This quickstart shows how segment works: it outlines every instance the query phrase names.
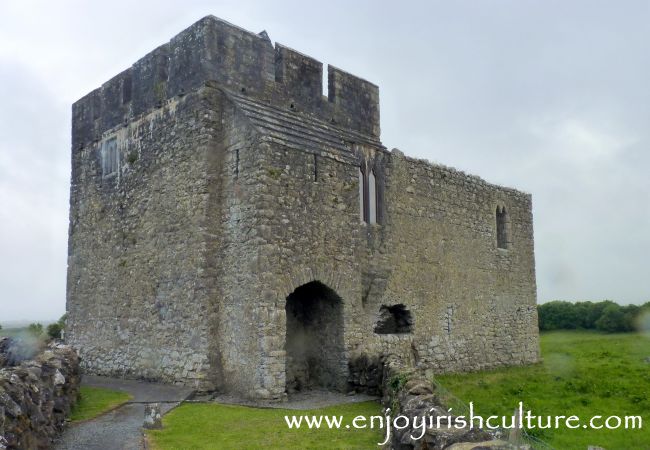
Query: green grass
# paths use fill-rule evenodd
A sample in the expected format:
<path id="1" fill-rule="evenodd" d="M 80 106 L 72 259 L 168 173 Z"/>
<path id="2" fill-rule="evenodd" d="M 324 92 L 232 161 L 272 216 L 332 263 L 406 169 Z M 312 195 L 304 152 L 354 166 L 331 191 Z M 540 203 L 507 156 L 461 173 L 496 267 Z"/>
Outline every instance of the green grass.
<path id="1" fill-rule="evenodd" d="M 133 398 L 130 394 L 120 391 L 94 387 L 82 386 L 80 389 L 80 399 L 72 410 L 70 420 L 73 422 L 91 419 L 111 410 Z"/>
<path id="2" fill-rule="evenodd" d="M 0 329 L 0 337 L 19 337 L 27 334 L 27 327 L 21 327 L 19 328 L 6 328 Z"/>
<path id="3" fill-rule="evenodd" d="M 537 430 L 529 432 L 557 449 L 586 449 L 588 445 L 600 445 L 608 450 L 625 449 L 650 449 L 650 365 L 644 359 L 650 357 L 650 337 L 637 334 L 603 334 L 577 331 L 544 333 L 541 337 L 543 363 L 526 367 L 515 367 L 478 373 L 438 376 L 437 381 L 466 403 L 473 402 L 476 413 L 483 415 L 511 415 L 519 401 L 524 401 L 524 409 L 530 409 L 534 415 L 576 415 L 581 418 L 581 424 L 595 415 L 610 416 L 640 415 L 643 419 L 643 428 L 639 430 L 593 430 L 579 429 Z"/>
<path id="4" fill-rule="evenodd" d="M 181 449 L 287 449 L 378 449 L 377 443 L 383 441 L 382 431 L 365 429 L 347 429 L 329 430 L 324 425 L 319 429 L 288 429 L 284 419 L 284 415 L 330 415 L 343 416 L 344 423 L 351 423 L 354 417 L 380 415 L 382 411 L 378 402 L 365 402 L 341 405 L 310 411 L 295 411 L 280 409 L 261 409 L 219 404 L 184 404 L 173 410 L 163 418 L 164 429 L 146 432 L 154 449 L 164 450 Z"/>

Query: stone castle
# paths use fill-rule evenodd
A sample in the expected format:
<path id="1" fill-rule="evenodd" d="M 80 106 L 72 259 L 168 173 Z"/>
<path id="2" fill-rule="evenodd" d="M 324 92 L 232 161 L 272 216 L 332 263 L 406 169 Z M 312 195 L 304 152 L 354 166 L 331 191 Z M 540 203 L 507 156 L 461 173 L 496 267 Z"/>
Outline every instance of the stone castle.
<path id="1" fill-rule="evenodd" d="M 397 150 L 387 151 L 380 141 L 378 86 L 332 66 L 327 67 L 327 96 L 323 95 L 323 64 L 283 45 L 273 45 L 265 32 L 254 34 L 209 15 L 75 103 L 72 109 L 72 172 L 67 293 L 67 340 L 80 351 L 85 372 L 179 383 L 261 399 L 282 399 L 289 392 L 318 387 L 342 390 L 373 384 L 352 368 L 358 360 L 371 361 L 379 355 L 391 353 L 420 368 L 441 372 L 474 370 L 536 362 L 539 358 L 531 196 L 446 167 L 410 158 Z"/>

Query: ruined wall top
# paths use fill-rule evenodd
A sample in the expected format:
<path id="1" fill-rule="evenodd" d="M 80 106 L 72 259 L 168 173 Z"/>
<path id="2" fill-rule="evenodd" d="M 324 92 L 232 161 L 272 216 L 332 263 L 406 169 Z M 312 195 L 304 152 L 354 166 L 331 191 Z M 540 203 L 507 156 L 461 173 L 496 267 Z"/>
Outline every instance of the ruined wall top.
<path id="1" fill-rule="evenodd" d="M 73 150 L 101 138 L 102 133 L 142 113 L 160 106 L 169 99 L 189 92 L 200 87 L 207 81 L 216 81 L 230 89 L 291 110 L 308 112 L 337 126 L 379 138 L 379 93 L 376 85 L 332 66 L 328 66 L 328 95 L 323 97 L 323 63 L 280 44 L 273 46 L 265 31 L 258 34 L 247 31 L 213 16 L 206 16 L 142 58 L 133 65 L 76 102 L 73 106 L 72 134 Z"/>

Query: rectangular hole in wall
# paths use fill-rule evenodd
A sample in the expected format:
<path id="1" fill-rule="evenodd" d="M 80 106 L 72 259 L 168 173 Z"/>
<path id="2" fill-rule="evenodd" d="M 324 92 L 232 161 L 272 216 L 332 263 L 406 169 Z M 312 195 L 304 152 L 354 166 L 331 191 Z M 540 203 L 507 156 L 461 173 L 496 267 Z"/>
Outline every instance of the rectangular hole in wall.
<path id="1" fill-rule="evenodd" d="M 123 79 L 122 88 L 122 104 L 126 104 L 130 102 L 132 98 L 132 76 L 128 76 Z"/>
<path id="2" fill-rule="evenodd" d="M 328 76 L 327 65 L 323 63 L 322 80 L 322 95 L 329 98 L 329 85 Z"/>

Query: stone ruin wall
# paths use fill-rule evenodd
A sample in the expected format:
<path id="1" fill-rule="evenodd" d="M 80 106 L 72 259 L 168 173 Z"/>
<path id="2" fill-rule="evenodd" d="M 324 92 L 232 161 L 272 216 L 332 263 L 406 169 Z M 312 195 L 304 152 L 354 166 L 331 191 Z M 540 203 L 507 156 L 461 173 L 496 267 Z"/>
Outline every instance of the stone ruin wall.
<path id="1" fill-rule="evenodd" d="M 405 157 L 400 151 L 392 151 L 389 165 L 386 190 L 387 223 L 384 235 L 389 273 L 382 299 L 372 299 L 376 304 L 392 300 L 402 302 L 412 311 L 415 318 L 412 357 L 416 365 L 433 368 L 440 372 L 478 370 L 501 366 L 536 362 L 539 357 L 531 195 L 491 184 L 453 169 Z M 498 205 L 505 206 L 509 216 L 507 249 L 496 248 L 496 210 Z"/>
<path id="2" fill-rule="evenodd" d="M 348 363 L 361 355 L 396 352 L 417 365 L 443 371 L 469 370 L 537 361 L 538 349 L 531 205 L 530 195 L 492 185 L 452 169 L 408 158 L 398 151 L 388 152 L 379 144 L 378 87 L 328 66 L 329 97 L 322 96 L 322 63 L 268 40 L 208 16 L 76 103 L 73 109 L 73 162 L 68 289 L 69 341 L 79 348 L 86 368 L 92 372 L 189 384 L 201 388 L 216 388 L 258 398 L 283 398 L 286 384 L 286 299 L 297 287 L 318 279 L 343 299 L 344 352 L 338 356 L 340 377 L 348 377 Z M 348 149 L 297 147 L 275 140 L 262 140 L 263 132 L 235 105 L 229 92 L 259 100 L 288 113 L 308 114 L 333 127 L 349 129 Z M 360 223 L 358 164 L 376 172 L 381 209 L 378 226 Z M 413 333 L 377 335 L 373 332 L 382 305 L 404 304 L 414 317 Z M 495 248 L 496 205 L 506 206 L 510 215 L 510 249 Z M 119 169 L 115 177 L 102 177 L 100 148 L 115 137 L 119 152 Z"/>
<path id="3" fill-rule="evenodd" d="M 83 366 L 94 373 L 170 381 L 179 381 L 198 386 L 206 385 L 212 339 L 208 318 L 213 314 L 209 300 L 212 274 L 206 270 L 209 241 L 205 237 L 214 234 L 213 225 L 206 221 L 211 176 L 208 172 L 208 142 L 212 139 L 205 126 L 207 119 L 196 112 L 204 108 L 202 96 L 194 92 L 124 125 L 106 131 L 105 138 L 73 153 L 73 182 L 71 192 L 68 291 L 68 325 L 65 338 L 79 350 Z M 102 176 L 101 147 L 114 138 L 119 152 L 119 170 L 111 176 Z"/>
<path id="4" fill-rule="evenodd" d="M 55 342 L 50 343 L 43 349 L 38 349 L 37 355 L 30 355 L 28 359 L 24 360 L 25 353 L 20 351 L 18 355 L 12 353 L 16 345 L 21 346 L 20 341 L 9 338 L 0 338 L 0 449 L 51 449 L 54 440 L 63 429 L 67 418 L 78 399 L 81 376 L 78 357 L 74 350 L 68 346 Z"/>

